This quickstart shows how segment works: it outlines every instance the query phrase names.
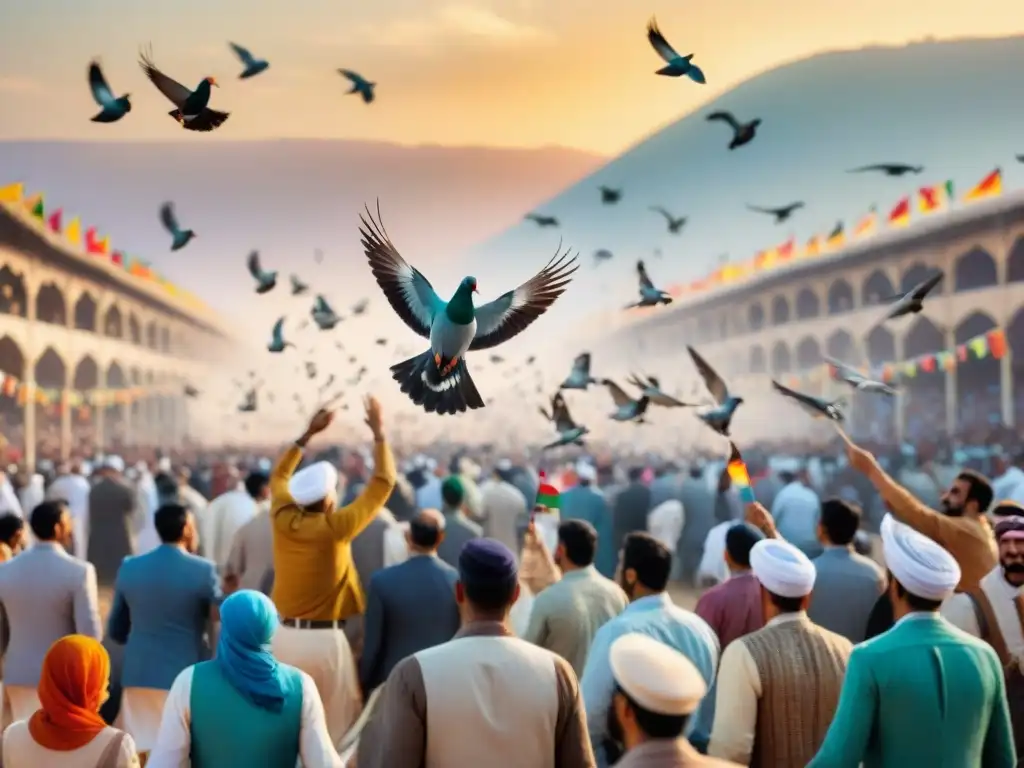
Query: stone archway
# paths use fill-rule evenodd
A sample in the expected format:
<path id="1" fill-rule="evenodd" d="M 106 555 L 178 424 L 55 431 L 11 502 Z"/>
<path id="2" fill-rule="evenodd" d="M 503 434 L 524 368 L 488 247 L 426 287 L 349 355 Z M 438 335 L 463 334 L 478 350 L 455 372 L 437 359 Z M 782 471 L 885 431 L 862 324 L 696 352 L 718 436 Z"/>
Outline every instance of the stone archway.
<path id="1" fill-rule="evenodd" d="M 764 348 L 760 345 L 753 345 L 750 349 L 748 371 L 752 374 L 760 374 L 766 372 L 767 365 Z"/>
<path id="2" fill-rule="evenodd" d="M 134 313 L 129 313 L 128 320 L 128 324 L 129 336 L 131 343 L 138 345 L 142 345 L 142 334 L 141 325 L 138 319 Z"/>
<path id="3" fill-rule="evenodd" d="M 804 320 L 818 317 L 820 313 L 820 302 L 816 293 L 810 287 L 805 287 L 800 289 L 796 297 L 796 316 L 798 320 Z"/>
<path id="4" fill-rule="evenodd" d="M 1007 345 L 1011 352 L 1012 362 L 1012 378 L 1015 421 L 1017 425 L 1024 424 L 1024 305 L 1018 308 L 1005 329 Z"/>
<path id="5" fill-rule="evenodd" d="M 103 325 L 103 331 L 105 336 L 113 338 L 121 338 L 123 335 L 123 321 L 121 312 L 116 303 L 110 305 L 106 312 Z"/>
<path id="6" fill-rule="evenodd" d="M 829 336 L 826 342 L 826 351 L 829 356 L 841 362 L 851 365 L 859 365 L 861 361 L 861 356 L 854 339 L 851 334 L 844 330 L 840 329 Z"/>
<path id="7" fill-rule="evenodd" d="M 114 402 L 116 403 L 109 403 L 103 408 L 104 428 L 104 437 L 107 446 L 116 450 L 123 448 L 126 444 L 126 422 L 125 415 L 126 405 Z M 123 390 L 129 387 L 129 379 L 121 365 L 115 361 L 108 366 L 106 374 L 105 389 L 110 390 Z"/>
<path id="8" fill-rule="evenodd" d="M 819 365 L 822 361 L 822 357 L 819 342 L 814 337 L 808 336 L 802 339 L 798 344 L 796 350 L 796 364 L 797 370 L 804 371 L 811 369 Z"/>
<path id="9" fill-rule="evenodd" d="M 831 315 L 836 315 L 852 311 L 854 306 L 854 295 L 853 290 L 849 282 L 842 278 L 838 278 L 830 285 L 828 293 L 828 313 Z"/>
<path id="10" fill-rule="evenodd" d="M 1001 422 L 1002 411 L 1001 402 L 1001 362 L 990 356 L 980 359 L 968 348 L 966 358 L 960 360 L 957 369 L 957 402 L 958 408 L 957 425 L 980 427 Z M 977 311 L 964 318 L 953 331 L 956 345 L 966 344 L 974 338 L 986 334 L 997 327 L 995 320 L 986 313 Z"/>
<path id="11" fill-rule="evenodd" d="M 771 371 L 773 375 L 777 376 L 782 374 L 789 373 L 792 369 L 792 361 L 789 349 L 785 342 L 779 341 L 772 347 L 772 360 Z"/>
<path id="12" fill-rule="evenodd" d="M 997 265 L 994 258 L 985 248 L 975 247 L 958 257 L 954 263 L 953 276 L 954 292 L 961 292 L 980 289 L 996 285 L 998 281 Z"/>
<path id="13" fill-rule="evenodd" d="M 36 297 L 36 320 L 43 323 L 61 326 L 67 326 L 67 307 L 64 294 L 54 282 L 46 282 L 40 288 Z"/>
<path id="14" fill-rule="evenodd" d="M 81 296 L 75 304 L 74 313 L 74 327 L 79 330 L 95 332 L 97 328 L 97 303 L 90 293 L 86 290 Z"/>
<path id="15" fill-rule="evenodd" d="M 901 386 L 904 392 L 904 424 L 906 438 L 911 441 L 934 436 L 937 431 L 944 430 L 947 416 L 946 399 L 946 376 L 940 365 L 934 365 L 931 371 L 924 370 L 919 363 L 913 377 L 904 379 Z M 943 332 L 929 319 L 919 315 L 910 328 L 904 340 L 904 357 L 907 361 L 944 351 L 946 344 Z"/>
<path id="16" fill-rule="evenodd" d="M 158 333 L 156 321 L 150 321 L 146 327 L 146 346 L 152 350 L 158 350 Z"/>
<path id="17" fill-rule="evenodd" d="M 12 446 L 23 449 L 24 441 L 21 429 L 23 422 L 23 410 L 17 398 L 17 389 L 6 383 L 6 377 L 13 377 L 13 381 L 20 382 L 25 379 L 25 357 L 19 345 L 10 336 L 3 336 L 0 340 L 0 374 L 4 375 L 5 380 L 0 389 L 0 431 Z"/>
<path id="18" fill-rule="evenodd" d="M 772 300 L 772 324 L 777 326 L 789 322 L 790 318 L 790 305 L 785 296 L 779 295 Z"/>
<path id="19" fill-rule="evenodd" d="M 884 270 L 876 269 L 865 280 L 862 287 L 862 303 L 865 307 L 879 305 L 894 296 L 897 292 L 895 287 Z"/>
<path id="20" fill-rule="evenodd" d="M 752 332 L 760 331 L 765 325 L 765 312 L 761 302 L 754 302 L 749 305 L 747 313 L 748 323 L 748 329 Z"/>
<path id="21" fill-rule="evenodd" d="M 4 264 L 0 269 L 0 314 L 12 315 L 25 318 L 27 314 L 27 292 L 23 275 L 14 272 L 10 265 Z"/>
<path id="22" fill-rule="evenodd" d="M 93 357 L 86 355 L 76 365 L 72 379 L 72 388 L 83 396 L 86 404 L 76 410 L 74 420 L 77 434 L 89 444 L 97 448 L 103 448 L 96 444 L 97 436 L 96 429 L 97 422 L 96 411 L 92 404 L 91 399 L 99 386 L 99 366 Z"/>
<path id="23" fill-rule="evenodd" d="M 912 290 L 917 286 L 929 279 L 939 270 L 937 268 L 918 262 L 909 267 L 902 275 L 901 280 L 900 293 L 906 293 Z M 938 295 L 945 292 L 944 280 L 933 290 L 931 295 Z"/>
<path id="24" fill-rule="evenodd" d="M 46 446 L 46 453 L 58 453 L 61 445 L 61 415 L 63 407 L 63 394 L 68 385 L 66 363 L 54 348 L 48 347 L 35 363 L 34 375 L 36 384 L 44 392 L 47 402 L 36 407 L 36 439 L 40 446 Z"/>
<path id="25" fill-rule="evenodd" d="M 1024 234 L 1016 239 L 1009 254 L 1007 266 L 1007 282 L 1024 282 Z"/>

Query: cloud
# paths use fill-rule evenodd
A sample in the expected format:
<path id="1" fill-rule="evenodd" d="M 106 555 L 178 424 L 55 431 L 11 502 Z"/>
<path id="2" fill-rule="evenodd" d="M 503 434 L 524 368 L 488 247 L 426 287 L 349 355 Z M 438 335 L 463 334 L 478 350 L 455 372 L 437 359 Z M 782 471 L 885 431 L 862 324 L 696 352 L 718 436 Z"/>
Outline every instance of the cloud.
<path id="1" fill-rule="evenodd" d="M 7 93 L 27 93 L 41 91 L 42 87 L 41 83 L 31 78 L 17 75 L 4 75 L 0 74 L 0 92 Z"/>

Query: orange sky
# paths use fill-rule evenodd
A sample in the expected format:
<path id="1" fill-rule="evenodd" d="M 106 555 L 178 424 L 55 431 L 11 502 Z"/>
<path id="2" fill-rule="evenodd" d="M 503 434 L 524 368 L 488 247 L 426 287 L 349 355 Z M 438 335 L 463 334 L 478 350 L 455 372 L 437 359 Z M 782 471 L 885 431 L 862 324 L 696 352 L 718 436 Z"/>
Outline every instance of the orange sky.
<path id="1" fill-rule="evenodd" d="M 878 43 L 897 44 L 926 37 L 998 36 L 1024 33 L 1024 11 L 1019 0 L 933 0 L 927 3 L 895 3 L 890 0 L 717 0 L 703 3 L 621 0 L 379 0 L 366 4 L 345 4 L 330 0 L 221 0 L 216 3 L 182 0 L 173 4 L 139 3 L 135 0 L 47 0 L 41 3 L 18 3 L 6 11 L 0 38 L 0 93 L 5 105 L 0 138 L 186 139 L 166 113 L 169 106 L 143 78 L 135 62 L 138 44 L 152 42 L 156 64 L 191 87 L 205 74 L 217 75 L 224 87 L 215 93 L 215 105 L 235 113 L 216 137 L 223 139 L 287 137 L 361 138 L 403 142 L 513 146 L 564 145 L 612 155 L 759 70 L 821 50 Z M 115 91 L 133 93 L 134 112 L 116 126 L 98 126 L 87 121 L 95 110 L 85 85 L 85 65 L 99 54 Z M 644 24 L 653 12 L 667 38 L 683 52 L 694 52 L 708 79 L 707 87 L 652 75 L 660 62 L 645 40 Z M 231 38 L 270 58 L 272 69 L 250 83 L 233 79 L 238 67 L 224 44 Z M 379 83 L 379 101 L 369 108 L 344 94 L 345 85 L 333 70 L 342 66 L 357 70 Z"/>

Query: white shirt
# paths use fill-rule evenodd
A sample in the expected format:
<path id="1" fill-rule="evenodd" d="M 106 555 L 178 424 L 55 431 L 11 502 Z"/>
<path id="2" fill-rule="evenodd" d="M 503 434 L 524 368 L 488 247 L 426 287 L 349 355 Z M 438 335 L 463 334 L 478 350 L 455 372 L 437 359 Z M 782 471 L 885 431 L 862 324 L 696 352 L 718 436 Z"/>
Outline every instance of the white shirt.
<path id="1" fill-rule="evenodd" d="M 1006 500 L 1010 500 L 1024 505 L 1024 471 L 1015 466 L 1011 466 L 1001 475 L 992 481 L 993 493 L 995 503 Z"/>
<path id="2" fill-rule="evenodd" d="M 179 674 L 172 685 L 165 704 L 156 745 L 150 754 L 147 764 L 148 768 L 189 768 L 191 744 L 190 703 L 191 689 L 194 667 L 188 667 Z M 307 673 L 299 671 L 302 682 L 302 702 L 299 747 L 303 768 L 343 768 L 343 764 L 328 735 L 323 705 L 314 681 Z"/>
<path id="3" fill-rule="evenodd" d="M 716 525 L 709 531 L 705 541 L 702 557 L 698 569 L 698 584 L 702 579 L 713 580 L 717 583 L 723 582 L 729 578 L 730 574 L 724 558 L 726 547 L 726 534 L 731 527 L 737 524 L 736 521 L 726 521 Z"/>
<path id="4" fill-rule="evenodd" d="M 678 499 L 670 499 L 663 502 L 648 513 L 647 520 L 647 527 L 649 534 L 666 546 L 673 554 L 677 549 L 678 541 L 684 525 L 685 517 L 683 504 Z"/>
<path id="5" fill-rule="evenodd" d="M 24 514 L 16 493 L 8 477 L 5 474 L 0 481 L 0 513 L 13 513 L 24 518 Z"/>
<path id="6" fill-rule="evenodd" d="M 385 530 L 383 540 L 383 566 L 387 567 L 405 562 L 409 556 L 408 544 L 406 538 L 406 533 L 409 529 L 409 523 L 400 523 L 396 521 L 393 525 L 389 525 Z"/>
<path id="7" fill-rule="evenodd" d="M 1020 590 L 1007 582 L 1003 575 L 1001 566 L 997 566 L 982 578 L 979 585 L 991 604 L 998 628 L 1005 642 L 1011 658 L 1024 659 L 1024 638 L 1014 599 L 1020 594 Z M 957 627 L 975 637 L 981 638 L 981 632 L 973 599 L 967 594 L 959 593 L 951 596 L 945 601 L 940 609 L 940 614 Z"/>
<path id="8" fill-rule="evenodd" d="M 205 556 L 216 564 L 219 570 L 223 572 L 229 560 L 230 551 L 236 532 L 257 515 L 257 506 L 255 501 L 245 490 L 235 490 L 223 493 L 215 499 L 201 512 L 197 514 L 199 520 L 200 536 Z"/>
<path id="9" fill-rule="evenodd" d="M 68 474 L 60 476 L 54 480 L 47 492 L 47 498 L 51 500 L 62 499 L 67 502 L 73 525 L 75 552 L 75 556 L 81 559 L 86 559 L 88 546 L 89 498 L 91 487 L 88 481 L 84 476 L 75 474 Z"/>

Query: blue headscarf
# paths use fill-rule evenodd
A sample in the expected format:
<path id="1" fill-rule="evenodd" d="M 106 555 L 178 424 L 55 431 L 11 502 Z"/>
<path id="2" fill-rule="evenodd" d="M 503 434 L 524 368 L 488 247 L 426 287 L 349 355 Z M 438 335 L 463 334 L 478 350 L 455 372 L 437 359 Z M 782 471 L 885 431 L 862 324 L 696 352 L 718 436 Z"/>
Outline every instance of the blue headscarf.
<path id="1" fill-rule="evenodd" d="M 252 590 L 240 590 L 224 600 L 220 607 L 221 631 L 216 654 L 216 660 L 222 673 L 231 685 L 255 705 L 274 712 L 281 711 L 284 701 L 284 681 L 279 664 L 270 651 L 270 640 L 278 625 L 277 613 L 274 605 L 267 596 Z"/>

